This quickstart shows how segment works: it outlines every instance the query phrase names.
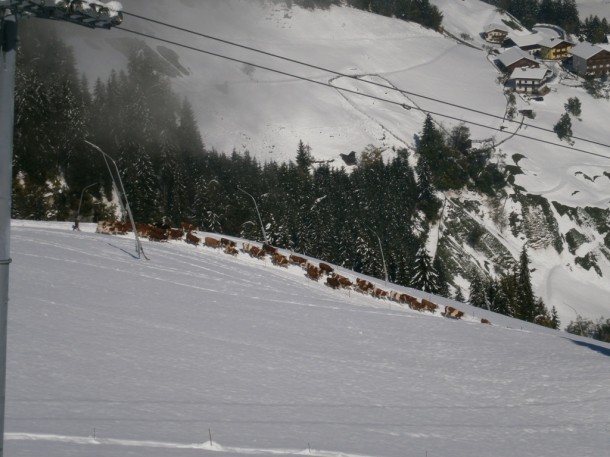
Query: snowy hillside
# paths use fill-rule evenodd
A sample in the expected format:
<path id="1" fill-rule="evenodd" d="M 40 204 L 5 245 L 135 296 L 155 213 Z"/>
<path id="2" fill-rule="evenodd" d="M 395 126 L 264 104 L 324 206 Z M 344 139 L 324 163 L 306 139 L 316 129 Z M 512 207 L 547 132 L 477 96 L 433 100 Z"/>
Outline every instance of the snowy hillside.
<path id="1" fill-rule="evenodd" d="M 474 141 L 492 140 L 496 146 L 495 160 L 505 161 L 514 175 L 513 195 L 503 202 L 502 224 L 493 220 L 491 208 L 479 196 L 445 195 L 455 203 L 454 220 L 443 220 L 441 233 L 461 246 L 465 243 L 457 234 L 469 231 L 453 223 L 467 218 L 488 231 L 489 253 L 473 252 L 465 245 L 452 254 L 457 258 L 470 258 L 485 271 L 493 272 L 494 257 L 514 256 L 526 242 L 531 247 L 536 291 L 549 307 L 556 306 L 564 326 L 579 313 L 591 319 L 610 314 L 610 254 L 607 213 L 610 208 L 610 148 L 583 140 L 609 144 L 607 120 L 610 116 L 609 101 L 592 99 L 578 83 L 549 63 L 556 76 L 547 84 L 552 91 L 541 102 L 518 96 L 516 108 L 534 111 L 535 120 L 519 117 L 512 123 L 429 99 L 464 106 L 502 118 L 508 107 L 493 56 L 481 49 L 480 34 L 487 23 L 502 21 L 502 17 L 493 7 L 477 0 L 433 0 L 445 14 L 444 27 L 455 36 L 466 34 L 473 38 L 473 47 L 414 24 L 343 7 L 315 11 L 285 7 L 285 2 L 234 0 L 164 2 L 160 1 L 124 0 L 125 17 L 123 28 L 134 30 L 344 88 L 433 111 L 435 120 L 448 131 L 461 120 L 478 123 L 469 125 Z M 299 139 L 309 144 L 316 160 L 334 160 L 337 166 L 344 165 L 338 154 L 362 150 L 369 144 L 388 148 L 386 155 L 392 154 L 391 147 L 413 147 L 425 117 L 423 112 L 344 92 L 148 39 L 146 44 L 174 67 L 173 86 L 193 103 L 206 146 L 225 152 L 248 150 L 262 161 L 294 159 Z M 139 45 L 135 36 L 122 30 L 94 31 L 63 24 L 81 67 L 92 81 L 97 77 L 106 78 L 112 68 L 125 67 L 127 49 Z M 134 18 L 129 12 L 161 20 L 187 28 L 361 78 L 362 82 L 264 56 Z M 582 117 L 573 120 L 574 147 L 594 155 L 555 145 L 561 143 L 552 130 L 570 97 L 578 97 L 582 103 Z M 409 95 L 365 83 L 371 81 L 409 91 Z M 457 280 L 467 288 L 466 273 L 459 271 Z M 567 239 L 578 239 L 568 247 Z M 468 212 L 458 214 L 467 205 Z"/>
<path id="2" fill-rule="evenodd" d="M 133 239 L 71 231 L 68 224 L 14 222 L 12 232 L 6 418 L 6 456 L 113 456 L 278 455 L 309 455 L 321 457 L 413 457 L 418 456 L 569 457 L 603 457 L 610 446 L 608 427 L 610 346 L 459 305 L 467 315 L 461 322 L 415 311 L 353 292 L 336 291 L 306 278 L 299 267 L 280 268 L 242 254 L 233 257 L 211 249 L 178 243 L 143 243 L 150 262 L 133 258 Z M 478 324 L 479 317 L 488 317 L 494 325 Z"/>

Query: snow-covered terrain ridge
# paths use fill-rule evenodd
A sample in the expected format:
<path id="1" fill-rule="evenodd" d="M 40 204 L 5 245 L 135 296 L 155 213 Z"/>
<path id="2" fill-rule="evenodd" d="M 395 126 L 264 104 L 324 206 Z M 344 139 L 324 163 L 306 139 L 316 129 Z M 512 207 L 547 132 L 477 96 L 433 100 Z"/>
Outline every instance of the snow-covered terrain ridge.
<path id="1" fill-rule="evenodd" d="M 578 221 L 572 213 L 560 213 L 551 202 L 573 208 L 610 208 L 610 148 L 575 139 L 573 146 L 600 155 L 592 155 L 511 135 L 515 132 L 552 143 L 561 143 L 552 131 L 569 97 L 578 97 L 582 104 L 582 116 L 572 121 L 573 136 L 609 144 L 607 121 L 610 117 L 610 102 L 592 99 L 574 80 L 557 77 L 548 84 L 551 92 L 541 103 L 517 97 L 517 109 L 533 110 L 536 117 L 522 126 L 411 95 L 407 95 L 314 69 L 274 59 L 133 18 L 131 12 L 327 68 L 502 117 L 506 110 L 506 99 L 491 55 L 477 48 L 484 44 L 479 35 L 489 22 L 500 22 L 504 17 L 493 7 L 477 0 L 433 0 L 445 14 L 444 25 L 451 35 L 469 34 L 475 48 L 417 25 L 344 7 L 312 11 L 297 7 L 287 8 L 285 2 L 241 0 L 187 1 L 175 2 L 128 0 L 122 2 L 125 14 L 124 27 L 333 85 L 367 93 L 478 124 L 504 129 L 502 133 L 470 125 L 473 140 L 495 139 L 498 154 L 519 173 L 514 176 L 516 187 L 550 202 L 550 208 L 544 215 L 538 207 L 524 209 L 522 203 L 505 203 L 505 222 L 513 211 L 527 227 L 515 234 L 491 221 L 490 210 L 483 203 L 479 212 L 468 215 L 487 229 L 496 243 L 514 255 L 527 242 L 535 249 L 532 253 L 536 293 L 544 299 L 548 307 L 555 306 L 564 325 L 577 316 L 574 311 L 593 319 L 610 314 L 610 261 L 603 244 L 607 232 L 601 233 L 594 223 Z M 388 148 L 386 155 L 392 155 L 391 147 L 412 147 L 423 123 L 424 113 L 269 72 L 148 39 L 147 44 L 174 65 L 177 74 L 172 78 L 175 88 L 193 103 L 207 147 L 227 152 L 248 150 L 261 160 L 293 160 L 299 139 L 311 145 L 314 158 L 343 164 L 338 154 L 362 150 L 369 144 Z M 125 67 L 124 46 L 137 38 L 119 28 L 109 31 L 91 31 L 65 24 L 81 66 L 91 79 L 107 76 L 111 68 Z M 552 248 L 553 239 L 558 243 L 576 229 L 585 241 L 570 251 L 566 248 L 560 253 Z M 494 262 L 476 252 L 464 252 L 483 266 Z M 594 258 L 601 275 L 593 268 L 585 269 L 578 261 Z M 434 115 L 435 120 L 450 129 L 457 121 Z M 557 220 L 557 227 L 543 227 L 548 216 Z"/>
<path id="2" fill-rule="evenodd" d="M 150 261 L 134 259 L 133 239 L 72 231 L 69 224 L 13 222 L 7 369 L 6 456 L 118 456 L 303 455 L 323 457 L 417 457 L 421 456 L 566 457 L 604 457 L 610 445 L 608 430 L 610 346 L 461 305 L 469 319 L 457 321 L 415 311 L 353 292 L 334 290 L 306 278 L 299 267 L 280 268 L 240 253 L 235 258 L 210 248 L 189 246 L 181 242 L 143 244 Z M 481 316 L 491 319 L 493 326 L 476 323 Z"/>

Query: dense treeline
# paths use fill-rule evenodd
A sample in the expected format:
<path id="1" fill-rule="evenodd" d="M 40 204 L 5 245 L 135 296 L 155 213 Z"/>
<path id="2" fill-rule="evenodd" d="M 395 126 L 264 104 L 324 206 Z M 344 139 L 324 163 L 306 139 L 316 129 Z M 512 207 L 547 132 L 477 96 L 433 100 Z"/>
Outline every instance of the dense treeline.
<path id="1" fill-rule="evenodd" d="M 586 319 L 579 315 L 576 321 L 571 321 L 569 325 L 566 327 L 566 331 L 570 333 L 598 340 L 610 343 L 610 319 L 601 317 L 596 321 Z"/>
<path id="2" fill-rule="evenodd" d="M 575 0 L 482 0 L 488 3 L 494 5 L 513 15 L 526 27 L 530 28 L 537 23 L 547 23 L 559 25 L 569 33 L 579 36 L 583 40 L 593 43 L 605 43 L 607 34 L 610 34 L 610 26 L 605 18 L 601 18 L 592 15 L 582 21 L 579 18 L 578 8 Z"/>
<path id="3" fill-rule="evenodd" d="M 608 35 L 610 35 L 610 25 L 605 17 L 601 19 L 597 16 L 591 15 L 580 24 L 580 34 L 583 39 L 591 43 L 604 43 Z"/>
<path id="4" fill-rule="evenodd" d="M 118 213 L 116 194 L 103 156 L 89 147 L 84 139 L 97 145 L 118 163 L 134 217 L 139 222 L 162 223 L 174 226 L 187 221 L 205 230 L 262 241 L 263 237 L 256 209 L 249 195 L 255 198 L 270 243 L 378 277 L 388 276 L 395 283 L 449 296 L 452 278 L 440 258 L 432 258 L 426 248 L 428 231 L 441 212 L 440 192 L 469 188 L 490 195 L 501 193 L 506 184 L 500 165 L 489 162 L 492 150 L 487 146 L 473 147 L 469 130 L 461 124 L 445 134 L 428 115 L 417 139 L 415 151 L 400 150 L 384 161 L 381 150 L 371 145 L 363 150 L 351 171 L 314 162 L 310 148 L 301 141 L 295 146 L 294 161 L 261 163 L 246 153 L 228 155 L 204 148 L 191 107 L 172 92 L 168 76 L 164 76 L 145 46 L 130 55 L 126 71 L 112 72 L 106 81 L 97 80 L 90 89 L 88 82 L 78 77 L 71 51 L 49 30 L 34 35 L 27 25 L 21 29 L 18 68 L 14 167 L 13 218 L 72 220 L 81 202 L 80 217 L 85 220 L 113 219 Z M 531 320 L 540 313 L 518 314 L 511 307 L 497 311 Z M 523 282 L 519 282 L 520 298 L 529 297 L 528 303 L 536 301 L 530 288 L 523 296 Z"/>
<path id="5" fill-rule="evenodd" d="M 571 34 L 576 34 L 579 30 L 579 23 L 578 9 L 575 0 L 482 0 L 488 3 L 498 7 L 516 17 L 525 27 L 530 28 L 537 23 L 549 23 L 558 25 Z"/>
<path id="6" fill-rule="evenodd" d="M 436 30 L 440 29 L 442 21 L 442 14 L 436 6 L 430 4 L 429 0 L 345 0 L 345 2 L 338 0 L 287 0 L 288 4 L 295 3 L 306 8 L 327 8 L 333 5 L 339 5 L 344 3 L 355 8 L 386 16 L 414 22 Z"/>
<path id="7" fill-rule="evenodd" d="M 469 298 L 469 302 L 473 305 L 529 322 L 533 322 L 538 324 L 557 329 L 560 324 L 557 313 L 554 307 L 549 311 L 541 299 L 535 296 L 531 282 L 530 261 L 525 246 L 521 252 L 519 260 L 510 271 L 498 278 L 489 278 L 476 271 L 472 271 Z"/>

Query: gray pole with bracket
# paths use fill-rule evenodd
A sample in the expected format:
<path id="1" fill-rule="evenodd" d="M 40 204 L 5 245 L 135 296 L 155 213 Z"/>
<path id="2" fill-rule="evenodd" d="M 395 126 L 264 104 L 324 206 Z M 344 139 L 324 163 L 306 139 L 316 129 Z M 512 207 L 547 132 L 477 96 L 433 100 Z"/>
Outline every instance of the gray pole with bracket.
<path id="1" fill-rule="evenodd" d="M 17 38 L 17 18 L 21 16 L 29 16 L 67 21 L 88 27 L 109 29 L 121 24 L 123 17 L 121 11 L 114 11 L 103 5 L 92 2 L 85 4 L 79 1 L 65 0 L 49 5 L 43 0 L 0 0 L 0 457 L 4 456 L 4 433 L 6 389 L 7 318 L 8 318 L 10 245 L 13 143 Z"/>
<path id="2" fill-rule="evenodd" d="M 13 130 L 14 120 L 14 98 L 16 59 L 17 23 L 15 14 L 7 8 L 10 2 L 0 0 L 0 44 L 1 48 L 0 63 L 0 440 L 0 457 L 3 456 L 6 389 L 7 320 L 8 312 L 9 265 L 11 261 L 10 254 L 11 199 L 12 183 Z"/>

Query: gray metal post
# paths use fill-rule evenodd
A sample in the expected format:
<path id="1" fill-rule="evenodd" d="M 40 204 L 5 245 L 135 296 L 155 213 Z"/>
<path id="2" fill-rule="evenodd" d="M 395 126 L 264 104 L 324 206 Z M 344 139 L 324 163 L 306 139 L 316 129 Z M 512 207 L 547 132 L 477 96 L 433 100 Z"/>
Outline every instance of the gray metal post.
<path id="1" fill-rule="evenodd" d="M 16 16 L 8 9 L 1 8 L 8 5 L 8 1 L 0 1 L 0 21 L 0 43 L 1 47 L 0 64 L 0 457 L 3 456 L 6 389 L 7 320 L 8 316 L 8 299 L 10 252 L 10 233 L 11 211 L 13 138 L 14 118 L 14 99 L 16 56 L 17 28 Z"/>
<path id="2" fill-rule="evenodd" d="M 83 196 L 86 189 L 93 186 L 98 183 L 94 183 L 87 186 L 82 189 L 78 207 L 76 218 L 76 221 L 78 221 L 80 217 L 80 211 L 82 203 Z"/>
<path id="3" fill-rule="evenodd" d="M 385 284 L 387 287 L 388 280 L 388 276 L 384 255 L 382 245 L 380 238 L 377 234 L 372 228 L 368 227 L 373 233 L 377 237 L 380 249 L 382 260 L 384 270 L 385 280 Z"/>
<path id="4" fill-rule="evenodd" d="M 144 253 L 143 248 L 139 239 L 136 226 L 132 215 L 127 197 L 120 174 L 118 167 L 116 163 L 113 158 L 104 152 L 101 148 L 94 144 L 86 140 L 83 141 L 102 154 L 110 172 L 110 168 L 106 159 L 110 160 L 114 166 L 119 180 L 120 188 L 122 195 L 125 199 L 125 208 L 128 214 L 131 223 L 135 238 L 135 248 L 139 258 L 141 254 L 147 261 L 148 259 Z M 119 194 L 119 198 L 122 206 L 122 198 Z M 114 178 L 111 172 L 111 176 L 114 183 Z"/>
<path id="5" fill-rule="evenodd" d="M 269 242 L 268 241 L 267 237 L 262 220 L 255 198 L 250 194 L 239 187 L 237 187 L 238 190 L 249 196 L 252 200 L 254 204 L 259 220 L 264 240 L 265 243 Z"/>

